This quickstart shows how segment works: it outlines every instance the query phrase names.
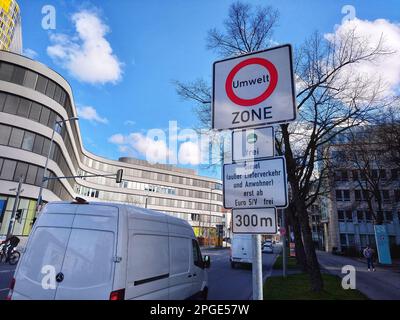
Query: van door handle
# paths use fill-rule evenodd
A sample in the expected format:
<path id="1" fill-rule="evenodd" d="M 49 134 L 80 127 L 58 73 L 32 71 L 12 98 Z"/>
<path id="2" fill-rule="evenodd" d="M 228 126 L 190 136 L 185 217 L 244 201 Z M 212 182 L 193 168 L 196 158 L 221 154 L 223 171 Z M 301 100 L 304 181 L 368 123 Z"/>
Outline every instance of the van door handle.
<path id="1" fill-rule="evenodd" d="M 191 278 L 193 276 L 190 274 L 189 273 L 188 278 Z"/>
<path id="2" fill-rule="evenodd" d="M 198 275 L 195 273 L 194 272 L 193 277 L 196 277 Z"/>

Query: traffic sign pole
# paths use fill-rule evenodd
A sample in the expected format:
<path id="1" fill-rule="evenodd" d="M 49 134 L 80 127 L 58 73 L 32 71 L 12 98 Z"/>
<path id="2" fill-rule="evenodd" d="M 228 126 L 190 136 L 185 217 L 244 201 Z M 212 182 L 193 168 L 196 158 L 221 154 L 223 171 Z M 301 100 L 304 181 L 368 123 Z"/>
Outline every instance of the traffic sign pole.
<path id="1" fill-rule="evenodd" d="M 263 300 L 263 287 L 262 278 L 263 280 L 262 273 L 262 263 L 261 240 L 261 236 L 260 234 L 256 234 L 252 236 L 253 244 L 253 260 L 252 267 L 253 289 L 253 300 Z"/>

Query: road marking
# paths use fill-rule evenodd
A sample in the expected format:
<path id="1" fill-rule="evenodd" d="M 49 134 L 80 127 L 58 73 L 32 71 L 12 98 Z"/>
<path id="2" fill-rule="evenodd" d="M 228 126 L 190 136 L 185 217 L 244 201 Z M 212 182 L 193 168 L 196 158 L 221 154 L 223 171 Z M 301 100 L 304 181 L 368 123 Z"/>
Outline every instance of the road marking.
<path id="1" fill-rule="evenodd" d="M 0 271 L 0 273 L 6 273 L 13 272 L 16 270 L 4 270 Z"/>
<path id="2" fill-rule="evenodd" d="M 0 289 L 0 293 L 2 291 L 8 291 L 10 289 L 8 288 L 3 288 L 5 289 Z"/>

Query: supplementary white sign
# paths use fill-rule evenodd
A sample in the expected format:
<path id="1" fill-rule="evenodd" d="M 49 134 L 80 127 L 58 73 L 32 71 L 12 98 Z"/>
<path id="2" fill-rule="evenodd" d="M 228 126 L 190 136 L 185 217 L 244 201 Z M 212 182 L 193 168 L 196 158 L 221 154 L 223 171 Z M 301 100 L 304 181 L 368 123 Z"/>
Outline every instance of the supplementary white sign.
<path id="1" fill-rule="evenodd" d="M 229 164 L 224 164 L 223 169 L 224 207 L 229 209 L 236 208 L 271 208 L 276 207 L 283 208 L 287 207 L 288 202 L 288 198 L 285 161 L 284 157 L 276 157 L 274 158 L 237 163 Z"/>
<path id="2" fill-rule="evenodd" d="M 273 127 L 265 127 L 263 128 L 253 128 L 238 130 L 233 131 L 233 135 L 232 140 L 233 142 L 232 147 L 233 161 L 241 161 L 245 160 L 265 158 L 274 156 L 274 131 Z"/>
<path id="3" fill-rule="evenodd" d="M 277 234 L 277 229 L 276 208 L 259 208 L 257 209 L 232 209 L 232 233 L 257 234 Z"/>
<path id="4" fill-rule="evenodd" d="M 213 66 L 213 74 L 212 125 L 214 129 L 230 129 L 288 122 L 295 120 L 296 116 L 295 96 L 292 63 L 291 45 L 284 45 L 278 47 L 215 62 Z"/>

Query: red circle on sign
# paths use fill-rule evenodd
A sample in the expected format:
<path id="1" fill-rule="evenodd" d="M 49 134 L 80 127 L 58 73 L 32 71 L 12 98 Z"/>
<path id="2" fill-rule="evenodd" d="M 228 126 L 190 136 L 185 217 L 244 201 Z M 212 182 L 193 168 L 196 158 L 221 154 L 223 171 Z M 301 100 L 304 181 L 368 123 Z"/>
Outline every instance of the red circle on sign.
<path id="1" fill-rule="evenodd" d="M 276 87 L 278 79 L 278 73 L 274 65 L 269 61 L 265 59 L 261 58 L 251 58 L 241 62 L 234 67 L 229 74 L 226 80 L 225 86 L 226 92 L 231 101 L 239 105 L 244 106 L 252 106 L 260 103 L 269 97 L 273 92 Z M 253 64 L 257 64 L 265 67 L 268 71 L 270 75 L 270 83 L 266 90 L 259 96 L 252 99 L 244 99 L 237 96 L 234 92 L 232 86 L 233 80 L 238 71 L 244 67 Z"/>

